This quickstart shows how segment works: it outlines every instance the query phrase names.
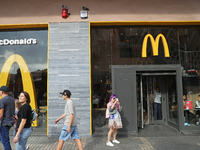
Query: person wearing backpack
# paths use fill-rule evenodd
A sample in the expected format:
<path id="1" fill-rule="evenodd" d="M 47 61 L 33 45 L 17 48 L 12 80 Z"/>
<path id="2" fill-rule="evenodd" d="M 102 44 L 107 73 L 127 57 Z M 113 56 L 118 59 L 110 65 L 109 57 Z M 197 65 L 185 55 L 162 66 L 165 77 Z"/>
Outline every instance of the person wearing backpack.
<path id="1" fill-rule="evenodd" d="M 113 142 L 114 143 L 118 144 L 120 143 L 116 138 L 118 129 L 121 128 L 122 128 L 122 124 L 121 117 L 119 113 L 120 110 L 121 112 L 122 106 L 121 108 L 120 103 L 116 95 L 114 94 L 112 94 L 109 100 L 109 103 L 107 104 L 106 117 L 106 118 L 110 118 L 109 119 L 108 125 L 110 129 L 108 133 L 108 136 L 106 145 L 109 146 L 114 146 Z M 110 141 L 112 133 L 113 133 L 113 138 L 112 142 Z"/>
<path id="2" fill-rule="evenodd" d="M 31 124 L 32 120 L 32 109 L 30 105 L 29 106 L 30 101 L 30 97 L 28 93 L 26 92 L 21 92 L 19 97 L 19 101 L 21 104 L 22 105 L 17 115 L 17 117 L 18 117 L 16 126 L 17 128 L 17 132 L 13 140 L 14 143 L 16 143 L 15 146 L 16 146 L 16 150 L 24 150 L 27 143 L 28 139 L 32 132 Z"/>

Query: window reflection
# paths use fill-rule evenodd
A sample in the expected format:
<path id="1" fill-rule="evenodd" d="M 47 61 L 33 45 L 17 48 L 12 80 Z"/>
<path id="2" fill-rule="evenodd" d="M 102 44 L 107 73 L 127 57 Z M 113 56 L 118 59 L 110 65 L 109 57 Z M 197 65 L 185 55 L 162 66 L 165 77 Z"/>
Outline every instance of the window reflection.
<path id="1" fill-rule="evenodd" d="M 47 28 L 36 28 L 38 29 L 34 29 L 28 30 L 29 29 L 11 30 L 0 30 L 0 36 L 1 44 L 5 39 L 11 41 L 17 39 L 21 40 L 28 42 L 27 39 L 35 39 L 37 40 L 37 44 L 29 44 L 31 43 L 25 44 L 4 44 L 0 46 L 0 57 L 1 55 L 0 63 L 0 67 L 1 69 L 5 62 L 12 54 L 17 54 L 23 57 L 29 70 L 32 77 L 34 86 L 35 88 L 34 90 L 36 94 L 37 100 L 37 107 L 39 115 L 39 119 L 37 128 L 41 128 L 44 130 L 40 130 L 46 134 L 47 120 L 46 116 L 47 96 L 47 48 L 48 32 Z M 9 87 L 13 93 L 12 94 L 15 99 L 18 99 L 20 92 L 24 90 L 23 89 L 22 77 L 19 65 L 17 63 L 13 63 L 13 64 L 10 70 L 9 83 Z"/>
<path id="2" fill-rule="evenodd" d="M 184 121 L 184 125 L 187 126 L 199 126 L 200 119 L 199 111 L 200 113 L 200 108 L 198 104 L 199 104 L 200 98 L 200 79 L 199 75 L 192 75 L 183 78 L 183 90 L 184 88 L 183 94 L 184 92 L 183 97 Z"/>
<path id="3" fill-rule="evenodd" d="M 101 27 L 95 26 L 91 28 L 91 38 L 92 60 L 92 86 L 93 116 L 93 129 L 94 131 L 106 126 L 105 115 L 105 105 L 108 101 L 108 98 L 112 91 L 111 72 L 110 65 L 150 65 L 169 64 L 167 65 L 179 64 L 182 66 L 183 84 L 188 93 L 191 89 L 193 92 L 193 105 L 195 104 L 196 98 L 200 91 L 199 87 L 200 81 L 195 79 L 199 78 L 200 72 L 200 26 L 119 26 Z M 158 56 L 153 56 L 152 51 L 152 46 L 150 40 L 148 40 L 147 45 L 147 58 L 141 58 L 141 52 L 144 38 L 147 34 L 151 34 L 155 38 L 159 33 L 163 34 L 167 41 L 170 53 L 170 57 L 164 57 L 164 49 L 163 44 L 161 39 L 158 45 Z M 177 100 L 173 100 L 174 91 L 169 91 L 171 92 L 170 96 L 171 100 L 169 100 L 169 119 L 174 123 L 178 122 Z M 196 85 L 192 85 L 194 81 Z M 100 93 L 97 91 L 101 91 Z"/>
<path id="4" fill-rule="evenodd" d="M 169 112 L 169 121 L 177 125 L 178 125 L 178 104 L 177 95 L 176 80 L 176 76 L 168 76 L 168 84 L 167 82 L 168 86 L 167 84 L 168 90 L 168 96 Z"/>

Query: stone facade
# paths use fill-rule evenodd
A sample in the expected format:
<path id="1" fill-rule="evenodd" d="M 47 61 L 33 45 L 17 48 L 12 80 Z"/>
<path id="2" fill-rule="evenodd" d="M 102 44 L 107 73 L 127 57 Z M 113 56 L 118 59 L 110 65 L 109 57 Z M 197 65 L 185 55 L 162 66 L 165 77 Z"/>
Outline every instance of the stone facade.
<path id="1" fill-rule="evenodd" d="M 48 84 L 48 135 L 51 136 L 55 135 L 59 137 L 61 130 L 62 126 L 63 128 L 64 118 L 57 124 L 54 123 L 55 118 L 56 119 L 64 113 L 65 102 L 59 92 L 61 92 L 65 89 L 69 89 L 72 94 L 71 99 L 75 104 L 78 117 L 78 122 L 79 134 L 82 136 L 86 136 L 90 135 L 90 79 L 89 44 L 89 22 L 75 22 L 71 23 L 49 23 L 49 47 Z"/>

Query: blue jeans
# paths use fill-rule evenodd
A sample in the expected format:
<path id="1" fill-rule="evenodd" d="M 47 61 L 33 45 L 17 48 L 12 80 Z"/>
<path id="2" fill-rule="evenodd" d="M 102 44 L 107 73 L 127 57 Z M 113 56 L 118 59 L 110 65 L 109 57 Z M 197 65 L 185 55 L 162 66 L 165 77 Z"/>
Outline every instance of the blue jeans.
<path id="1" fill-rule="evenodd" d="M 25 150 L 25 146 L 27 143 L 28 138 L 31 134 L 32 132 L 32 128 L 31 127 L 29 128 L 24 128 L 20 134 L 18 140 L 18 142 L 16 144 L 16 150 Z"/>
<path id="2" fill-rule="evenodd" d="M 15 129 L 14 127 L 13 138 L 13 140 L 16 135 L 17 131 Z M 28 145 L 25 145 L 25 149 L 27 146 Z"/>
<path id="3" fill-rule="evenodd" d="M 154 103 L 154 120 L 157 120 L 157 115 L 158 117 L 158 119 L 161 120 L 162 118 L 161 104 L 162 103 Z"/>
<path id="4" fill-rule="evenodd" d="M 0 126 L 0 140 L 3 145 L 4 149 L 5 150 L 11 150 L 10 140 L 9 135 L 9 131 L 11 127 L 12 126 Z"/>

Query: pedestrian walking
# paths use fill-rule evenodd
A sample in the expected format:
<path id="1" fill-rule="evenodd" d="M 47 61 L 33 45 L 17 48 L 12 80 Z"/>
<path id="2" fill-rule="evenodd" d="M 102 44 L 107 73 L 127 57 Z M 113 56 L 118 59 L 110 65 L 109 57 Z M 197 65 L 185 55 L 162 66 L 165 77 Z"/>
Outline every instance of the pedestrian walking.
<path id="1" fill-rule="evenodd" d="M 12 127 L 14 123 L 14 119 L 13 116 L 15 112 L 15 103 L 13 98 L 9 96 L 8 97 L 9 88 L 6 86 L 1 86 L 0 91 L 0 97 L 1 95 L 2 99 L 0 99 L 0 140 L 3 145 L 4 149 L 7 150 L 11 150 L 10 140 L 9 135 L 9 131 L 11 127 Z"/>
<path id="2" fill-rule="evenodd" d="M 31 122 L 31 118 L 32 110 L 31 106 L 29 105 L 30 101 L 30 97 L 28 93 L 26 92 L 21 92 L 19 96 L 19 102 L 21 103 L 21 107 L 19 111 L 18 110 L 17 118 L 18 116 L 16 127 L 17 128 L 15 138 L 14 136 L 13 142 L 17 144 L 14 145 L 16 146 L 16 150 L 24 150 L 27 143 L 28 139 L 32 132 Z"/>
<path id="3" fill-rule="evenodd" d="M 17 119 L 18 119 L 17 115 L 21 107 L 21 102 L 20 104 L 19 100 L 16 99 L 15 102 L 15 114 L 14 118 L 15 120 L 13 134 L 13 140 L 15 137 L 18 129 L 17 128 Z M 25 146 L 25 150 L 27 150 L 29 148 L 26 144 Z"/>
<path id="4" fill-rule="evenodd" d="M 59 142 L 56 150 L 61 150 L 63 146 L 64 142 L 65 140 L 66 142 L 71 135 L 71 137 L 74 141 L 75 140 L 76 143 L 79 149 L 79 150 L 83 150 L 82 144 L 79 138 L 77 126 L 77 119 L 76 110 L 72 100 L 70 99 L 71 95 L 71 92 L 69 90 L 65 90 L 61 93 L 62 95 L 62 99 L 66 101 L 65 107 L 64 114 L 57 119 L 55 120 L 55 124 L 61 120 L 61 119 L 65 117 L 64 127 L 62 129 L 61 134 L 59 138 Z"/>
<path id="5" fill-rule="evenodd" d="M 106 145 L 109 146 L 114 146 L 113 142 L 114 143 L 118 143 L 117 144 L 121 143 L 116 139 L 118 129 L 121 128 L 122 128 L 122 124 L 121 117 L 119 113 L 120 110 L 121 112 L 122 106 L 121 108 L 120 103 L 116 95 L 114 94 L 112 94 L 109 100 L 109 103 L 107 104 L 106 117 L 106 118 L 110 118 L 109 119 L 108 125 L 110 129 L 108 133 L 107 141 Z M 110 141 L 112 133 L 113 133 L 113 140 L 112 142 Z"/>

